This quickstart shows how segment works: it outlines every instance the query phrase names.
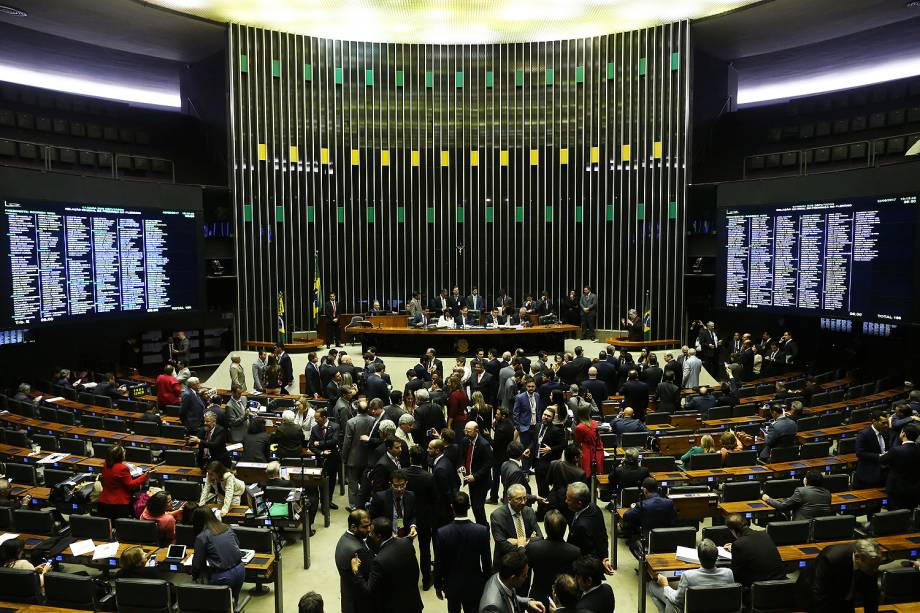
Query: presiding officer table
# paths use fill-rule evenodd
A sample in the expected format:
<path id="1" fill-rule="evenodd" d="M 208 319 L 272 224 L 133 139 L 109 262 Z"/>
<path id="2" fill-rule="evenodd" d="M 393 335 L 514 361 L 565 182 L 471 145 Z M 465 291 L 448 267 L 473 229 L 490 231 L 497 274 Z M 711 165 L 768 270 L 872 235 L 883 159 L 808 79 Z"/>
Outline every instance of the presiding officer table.
<path id="1" fill-rule="evenodd" d="M 411 328 L 406 325 L 394 326 L 392 320 L 378 325 L 371 316 L 369 320 L 375 327 L 349 328 L 349 332 L 362 338 L 362 352 L 371 347 L 376 347 L 377 352 L 381 354 L 419 356 L 429 348 L 434 348 L 439 355 L 465 354 L 472 353 L 481 348 L 486 350 L 494 348 L 500 351 L 512 351 L 522 347 L 529 355 L 541 350 L 553 352 L 564 350 L 564 340 L 581 330 L 576 326 L 567 324 L 536 325 L 522 328 L 494 328 L 472 327 L 449 329 Z"/>

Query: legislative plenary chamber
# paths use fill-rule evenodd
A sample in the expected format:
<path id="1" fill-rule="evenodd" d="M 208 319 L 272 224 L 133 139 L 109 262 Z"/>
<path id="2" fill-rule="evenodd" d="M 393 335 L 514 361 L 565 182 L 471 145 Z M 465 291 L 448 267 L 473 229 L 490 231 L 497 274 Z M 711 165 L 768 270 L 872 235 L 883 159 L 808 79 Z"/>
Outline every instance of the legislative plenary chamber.
<path id="1" fill-rule="evenodd" d="M 903 0 L 0 0 L 0 613 L 576 613 L 920 613 L 920 1 Z"/>

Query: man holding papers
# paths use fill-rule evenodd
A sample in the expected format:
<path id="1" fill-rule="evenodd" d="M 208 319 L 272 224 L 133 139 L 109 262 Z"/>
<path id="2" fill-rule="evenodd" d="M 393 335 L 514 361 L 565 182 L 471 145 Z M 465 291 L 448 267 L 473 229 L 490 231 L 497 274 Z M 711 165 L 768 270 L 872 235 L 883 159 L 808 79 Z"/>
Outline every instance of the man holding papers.
<path id="1" fill-rule="evenodd" d="M 696 551 L 700 564 L 700 568 L 685 571 L 681 576 L 677 589 L 671 588 L 665 576 L 658 574 L 655 581 L 648 581 L 648 592 L 658 609 L 659 613 L 679 613 L 684 611 L 684 605 L 687 589 L 692 586 L 711 585 L 727 585 L 735 582 L 731 568 L 717 568 L 718 548 L 711 539 L 703 539 L 698 545 Z"/>

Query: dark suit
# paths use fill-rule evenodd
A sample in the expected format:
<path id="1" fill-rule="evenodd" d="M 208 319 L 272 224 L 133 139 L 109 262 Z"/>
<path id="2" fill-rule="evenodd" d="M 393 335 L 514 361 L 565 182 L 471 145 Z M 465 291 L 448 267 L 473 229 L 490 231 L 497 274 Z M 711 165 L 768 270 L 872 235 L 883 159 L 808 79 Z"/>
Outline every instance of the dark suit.
<path id="1" fill-rule="evenodd" d="M 610 421 L 611 431 L 617 435 L 621 435 L 625 433 L 645 432 L 649 431 L 643 422 L 635 418 L 618 417 Z"/>
<path id="2" fill-rule="evenodd" d="M 393 524 L 394 532 L 401 530 L 407 534 L 412 525 L 416 525 L 416 505 L 414 493 L 407 489 L 402 495 L 402 517 L 396 517 L 394 496 L 392 488 L 382 491 L 376 492 L 371 499 L 368 511 L 371 518 L 384 517 L 390 519 Z"/>
<path id="3" fill-rule="evenodd" d="M 370 571 L 368 579 L 359 578 L 359 584 L 366 593 L 376 601 L 375 611 L 382 613 L 422 612 L 423 608 L 418 586 L 419 569 L 412 540 L 394 537 L 384 542 L 376 556 L 370 563 Z"/>
<path id="4" fill-rule="evenodd" d="M 542 316 L 550 314 L 555 312 L 555 307 L 551 299 L 542 299 L 537 302 L 537 313 Z"/>
<path id="5" fill-rule="evenodd" d="M 514 519 L 508 504 L 502 504 L 493 511 L 490 516 L 491 532 L 494 543 L 493 564 L 493 569 L 497 571 L 502 557 L 508 553 L 523 549 L 508 542 L 509 538 L 517 538 L 517 532 Z M 542 538 L 542 533 L 533 510 L 525 506 L 521 511 L 522 521 L 526 538 Z"/>
<path id="6" fill-rule="evenodd" d="M 628 320 L 626 325 L 627 331 L 628 341 L 637 342 L 644 340 L 644 326 L 642 318 L 637 316 L 632 320 Z"/>
<path id="7" fill-rule="evenodd" d="M 227 430 L 216 424 L 209 440 L 207 427 L 203 427 L 198 431 L 197 436 L 200 439 L 198 453 L 198 460 L 199 466 L 205 466 L 212 461 L 219 461 L 225 466 L 230 466 L 229 457 L 226 447 L 228 435 Z"/>
<path id="8" fill-rule="evenodd" d="M 477 294 L 475 297 L 472 294 L 466 297 L 466 306 L 472 311 L 485 311 L 485 302 L 483 296 Z"/>
<path id="9" fill-rule="evenodd" d="M 586 379 L 581 382 L 581 387 L 585 390 L 590 393 L 594 400 L 598 403 L 600 403 L 607 399 L 609 392 L 606 383 L 598 378 L 599 379 Z"/>
<path id="10" fill-rule="evenodd" d="M 760 459 L 764 461 L 768 461 L 771 450 L 778 447 L 788 446 L 792 446 L 796 444 L 797 423 L 789 417 L 781 417 L 773 422 L 765 438 L 763 447 L 760 453 Z"/>
<path id="11" fill-rule="evenodd" d="M 825 488 L 809 486 L 796 488 L 792 496 L 782 501 L 769 498 L 765 502 L 782 512 L 793 511 L 792 520 L 808 520 L 833 514 L 830 506 L 831 500 L 831 493 Z"/>
<path id="12" fill-rule="evenodd" d="M 474 371 L 471 375 L 468 381 L 468 396 L 472 399 L 472 394 L 479 390 L 482 393 L 487 404 L 495 404 L 495 392 L 494 385 L 496 382 L 494 377 L 484 370 L 481 375 L 477 375 Z"/>
<path id="13" fill-rule="evenodd" d="M 366 397 L 369 401 L 376 398 L 386 402 L 389 400 L 389 390 L 386 383 L 380 376 L 375 373 L 366 377 Z"/>
<path id="14" fill-rule="evenodd" d="M 855 607 L 854 596 L 859 596 L 866 613 L 876 613 L 878 609 L 878 588 L 876 576 L 866 574 L 854 568 L 853 561 L 854 544 L 835 544 L 824 548 L 811 565 L 800 573 L 797 586 L 800 595 L 804 596 L 803 608 L 813 613 L 852 613 Z"/>
<path id="15" fill-rule="evenodd" d="M 920 504 L 920 460 L 920 449 L 915 442 L 907 441 L 898 447 L 893 447 L 880 457 L 880 462 L 888 466 L 888 472 L 886 484 L 886 492 L 889 498 L 889 509 L 911 509 Z"/>
<path id="16" fill-rule="evenodd" d="M 415 519 L 418 535 L 418 542 L 423 582 L 428 584 L 431 580 L 431 544 L 433 528 L 441 526 L 434 523 L 434 512 L 438 499 L 434 475 L 419 466 L 409 465 L 404 471 L 407 477 L 407 492 L 414 494 L 415 500 Z"/>
<path id="17" fill-rule="evenodd" d="M 640 379 L 648 385 L 650 390 L 654 390 L 661 381 L 663 377 L 663 371 L 659 366 L 655 365 L 656 366 L 649 366 L 643 369 L 640 374 Z"/>
<path id="18" fill-rule="evenodd" d="M 489 531 L 485 526 L 463 519 L 452 522 L 438 529 L 435 541 L 435 559 L 434 582 L 435 587 L 443 592 L 448 602 L 448 613 L 459 613 L 462 607 L 464 613 L 478 613 L 479 600 L 492 566 L 489 544 Z"/>
<path id="19" fill-rule="evenodd" d="M 597 379 L 604 382 L 608 390 L 618 389 L 618 374 L 616 366 L 610 362 L 606 361 L 597 361 L 594 365 L 597 371 Z"/>
<path id="20" fill-rule="evenodd" d="M 399 467 L 389 454 L 384 451 L 377 461 L 373 465 L 368 476 L 370 482 L 371 492 L 380 492 L 389 488 L 392 475 Z M 382 442 L 380 446 L 385 446 Z"/>
<path id="21" fill-rule="evenodd" d="M 644 382 L 637 380 L 627 380 L 622 386 L 620 390 L 623 396 L 622 407 L 632 407 L 636 418 L 644 422 L 649 400 L 649 386 Z"/>
<path id="22" fill-rule="evenodd" d="M 623 523 L 635 528 L 640 528 L 642 537 L 647 538 L 649 531 L 656 528 L 671 527 L 676 519 L 676 514 L 673 501 L 653 493 L 627 511 L 623 518 Z"/>
<path id="23" fill-rule="evenodd" d="M 283 388 L 286 388 L 292 384 L 294 380 L 292 362 L 290 356 L 284 351 L 279 358 L 278 363 L 280 370 L 280 379 Z"/>
<path id="24" fill-rule="evenodd" d="M 507 492 L 509 487 L 515 484 L 523 485 L 529 497 L 531 494 L 529 483 L 529 477 L 520 464 L 516 461 L 509 459 L 503 463 L 500 470 L 501 474 L 501 481 L 503 492 L 501 500 L 504 504 L 507 500 Z"/>
<path id="25" fill-rule="evenodd" d="M 647 467 L 622 463 L 615 467 L 608 475 L 611 492 L 611 500 L 618 502 L 617 495 L 623 488 L 632 487 L 639 487 L 643 479 L 650 476 L 650 472 Z"/>
<path id="26" fill-rule="evenodd" d="M 432 402 L 426 402 L 416 408 L 414 415 L 416 421 L 413 436 L 418 445 L 424 449 L 433 438 L 428 432 L 431 428 L 439 433 L 447 425 L 443 410 L 441 406 Z"/>
<path id="27" fill-rule="evenodd" d="M 525 550 L 533 575 L 530 592 L 530 598 L 547 604 L 547 599 L 551 592 L 553 582 L 558 574 L 571 573 L 574 560 L 581 556 L 581 550 L 575 545 L 561 541 L 546 539 L 539 539 L 529 542 Z"/>
<path id="28" fill-rule="evenodd" d="M 549 490 L 548 474 L 551 463 L 561 457 L 566 444 L 565 433 L 562 427 L 553 424 L 547 425 L 541 423 L 537 428 L 537 434 L 534 439 L 531 449 L 531 455 L 539 495 L 544 498 L 548 496 Z M 544 454 L 539 449 L 544 446 L 550 447 L 550 451 Z"/>
<path id="29" fill-rule="evenodd" d="M 717 404 L 717 398 L 710 393 L 705 394 L 700 394 L 688 398 L 684 406 L 684 410 L 689 411 L 694 411 L 702 414 L 702 418 L 707 419 L 706 414 L 708 410 Z"/>
<path id="30" fill-rule="evenodd" d="M 580 384 L 588 378 L 588 371 L 592 364 L 590 359 L 582 355 L 574 358 L 571 362 L 578 370 L 579 374 L 578 374 L 576 382 Z"/>
<path id="31" fill-rule="evenodd" d="M 372 610 L 372 597 L 361 590 L 358 578 L 353 573 L 351 567 L 351 561 L 356 552 L 364 565 L 361 570 L 366 571 L 373 557 L 363 541 L 349 532 L 345 532 L 337 543 L 334 556 L 335 562 L 340 578 L 341 604 L 341 613 L 366 613 Z"/>
<path id="32" fill-rule="evenodd" d="M 305 368 L 305 372 L 307 395 L 312 396 L 315 394 L 322 396 L 324 391 L 322 382 L 322 378 L 319 369 L 319 364 L 317 363 L 308 362 Z"/>
<path id="33" fill-rule="evenodd" d="M 431 465 L 436 497 L 433 503 L 433 525 L 435 529 L 448 524 L 452 519 L 451 501 L 461 485 L 454 464 L 444 454 Z"/>
<path id="34" fill-rule="evenodd" d="M 740 537 L 733 542 L 731 552 L 732 556 L 731 567 L 735 581 L 746 587 L 757 581 L 786 579 L 784 565 L 775 544 L 765 530 L 753 530 L 747 527 Z"/>
<path id="35" fill-rule="evenodd" d="M 492 448 L 488 442 L 483 436 L 479 435 L 474 442 L 470 466 L 467 466 L 467 459 L 472 442 L 466 437 L 460 445 L 460 464 L 465 467 L 467 476 L 472 475 L 475 480 L 468 485 L 471 507 L 477 522 L 487 526 L 485 512 L 485 499 L 491 484 L 492 454 Z"/>
<path id="36" fill-rule="evenodd" d="M 549 507 L 561 511 L 565 511 L 566 507 L 564 501 L 567 488 L 569 484 L 576 482 L 583 482 L 587 484 L 587 478 L 585 472 L 580 466 L 569 464 L 562 459 L 551 462 L 547 477 L 550 489 L 549 496 Z"/>
<path id="37" fill-rule="evenodd" d="M 279 458 L 294 457 L 300 457 L 303 447 L 304 440 L 303 435 L 303 431 L 301 427 L 293 423 L 283 422 L 277 426 L 275 431 L 272 435 L 272 443 L 278 444 L 277 454 Z"/>
<path id="38" fill-rule="evenodd" d="M 333 318 L 338 318 L 342 317 L 341 306 L 337 300 L 333 305 L 333 303 L 327 300 L 324 304 L 323 313 L 325 317 L 326 335 L 326 341 L 327 347 L 331 342 L 337 345 L 341 345 L 341 329 L 338 321 L 334 322 Z"/>
<path id="39" fill-rule="evenodd" d="M 329 494 L 333 495 L 341 460 L 338 444 L 340 426 L 336 423 L 327 420 L 325 427 L 318 425 L 312 427 L 308 441 L 308 447 L 315 453 L 320 453 L 324 451 L 331 451 L 330 455 L 317 455 L 321 460 L 324 473 L 329 481 Z"/>
<path id="40" fill-rule="evenodd" d="M 505 419 L 494 424 L 492 435 L 492 480 L 490 490 L 490 499 L 495 500 L 498 496 L 498 492 L 501 481 L 501 467 L 507 459 L 507 445 L 514 439 L 515 428 L 511 419 Z"/>
<path id="41" fill-rule="evenodd" d="M 609 552 L 608 535 L 603 514 L 595 504 L 590 504 L 573 518 L 569 530 L 567 542 L 580 548 L 582 555 L 592 555 L 602 560 L 608 557 Z"/>
<path id="42" fill-rule="evenodd" d="M 581 375 L 581 369 L 579 364 L 574 363 L 574 360 L 564 363 L 557 372 L 560 382 L 567 386 L 578 383 Z"/>
<path id="43" fill-rule="evenodd" d="M 876 433 L 871 426 L 863 429 L 856 435 L 855 450 L 858 461 L 853 476 L 853 489 L 860 489 L 882 487 L 886 479 L 885 472 L 879 460 L 882 452 Z M 891 447 L 887 432 L 880 433 L 885 441 L 886 451 Z"/>
<path id="44" fill-rule="evenodd" d="M 582 595 L 582 597 L 576 605 L 576 610 L 586 610 L 592 613 L 613 613 L 615 606 L 615 599 L 612 587 L 606 583 L 602 583 L 594 589 Z"/>

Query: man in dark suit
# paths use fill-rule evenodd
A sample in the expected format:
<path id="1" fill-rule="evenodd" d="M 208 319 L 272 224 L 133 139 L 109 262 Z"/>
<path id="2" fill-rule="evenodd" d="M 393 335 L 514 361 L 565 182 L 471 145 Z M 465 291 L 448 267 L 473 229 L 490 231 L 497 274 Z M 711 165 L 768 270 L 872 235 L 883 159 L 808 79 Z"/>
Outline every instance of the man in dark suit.
<path id="1" fill-rule="evenodd" d="M 432 586 L 431 565 L 431 543 L 434 526 L 434 513 L 438 498 L 434 476 L 426 470 L 428 455 L 426 449 L 414 445 L 409 451 L 409 466 L 403 470 L 407 479 L 406 487 L 407 491 L 415 495 L 415 519 L 418 537 L 419 557 L 422 574 L 423 590 L 427 591 Z"/>
<path id="2" fill-rule="evenodd" d="M 493 511 L 490 516 L 491 531 L 494 544 L 493 560 L 499 560 L 505 555 L 513 551 L 524 551 L 530 541 L 542 538 L 542 534 L 534 511 L 527 506 L 528 495 L 526 489 L 520 484 L 510 485 L 507 495 L 507 504 L 502 504 Z"/>
<path id="3" fill-rule="evenodd" d="M 855 448 L 857 463 L 853 476 L 853 489 L 861 489 L 882 487 L 886 479 L 885 471 L 879 459 L 891 447 L 888 435 L 889 422 L 887 413 L 883 410 L 877 409 L 872 412 L 870 425 L 859 432 L 856 437 Z"/>
<path id="4" fill-rule="evenodd" d="M 338 347 L 342 346 L 341 333 L 339 318 L 341 314 L 339 303 L 335 292 L 328 292 L 327 299 L 323 307 L 323 313 L 325 317 L 325 323 L 326 347 L 329 348 L 331 343 Z"/>
<path id="5" fill-rule="evenodd" d="M 766 530 L 752 530 L 744 517 L 739 514 L 729 514 L 725 520 L 725 524 L 735 538 L 734 542 L 726 544 L 725 548 L 732 553 L 731 567 L 735 581 L 747 588 L 754 582 L 761 581 L 786 579 L 784 564 L 776 547 Z"/>
<path id="6" fill-rule="evenodd" d="M 597 379 L 603 381 L 609 390 L 613 390 L 618 389 L 617 369 L 614 363 L 608 360 L 608 353 L 600 350 L 597 361 L 593 365 L 597 372 Z"/>
<path id="7" fill-rule="evenodd" d="M 579 610 L 586 610 L 592 613 L 613 613 L 615 606 L 615 600 L 612 587 L 604 581 L 604 567 L 600 560 L 593 556 L 582 556 L 573 562 L 573 573 L 577 583 L 583 594 L 575 607 Z"/>
<path id="8" fill-rule="evenodd" d="M 900 445 L 892 447 L 879 458 L 880 463 L 888 466 L 888 472 L 886 484 L 886 492 L 889 498 L 888 510 L 903 509 L 912 509 L 920 503 L 920 453 L 920 448 L 916 443 L 920 429 L 915 423 L 910 423 L 902 427 L 899 437 Z"/>
<path id="9" fill-rule="evenodd" d="M 455 318 L 456 327 L 461 328 L 478 325 L 478 320 L 474 319 L 470 313 L 468 307 L 465 305 L 461 307 L 459 314 Z"/>
<path id="10" fill-rule="evenodd" d="M 292 385 L 294 381 L 292 361 L 286 351 L 283 343 L 276 343 L 275 348 L 275 353 L 277 357 L 280 370 L 280 380 L 283 392 L 288 393 L 288 388 Z"/>
<path id="11" fill-rule="evenodd" d="M 522 462 L 522 458 L 524 451 L 523 447 L 519 441 L 511 441 L 507 447 L 507 459 L 500 468 L 501 484 L 503 488 L 502 503 L 506 503 L 508 490 L 511 485 L 518 484 L 525 488 L 529 501 L 531 498 L 531 493 L 529 483 L 529 473 L 523 469 Z"/>
<path id="12" fill-rule="evenodd" d="M 561 458 L 565 445 L 565 432 L 562 427 L 554 423 L 554 413 L 549 410 L 544 410 L 539 428 L 532 444 L 524 453 L 531 458 L 534 468 L 538 494 L 542 498 L 546 498 L 549 493 L 548 471 L 552 462 Z"/>
<path id="13" fill-rule="evenodd" d="M 518 431 L 521 443 L 525 448 L 530 446 L 535 436 L 536 426 L 542 415 L 543 411 L 540 399 L 536 392 L 536 384 L 532 378 L 527 378 L 525 385 L 525 391 L 515 396 L 513 414 L 516 430 Z M 525 467 L 529 468 L 530 462 L 528 458 L 525 462 Z"/>
<path id="14" fill-rule="evenodd" d="M 493 384 L 495 380 L 493 376 L 485 371 L 484 365 L 482 361 L 477 359 L 472 362 L 472 370 L 471 375 L 468 381 L 468 397 L 471 398 L 474 393 L 478 391 L 482 393 L 486 403 L 492 405 L 495 403 L 494 388 Z"/>
<path id="15" fill-rule="evenodd" d="M 359 574 L 363 564 L 360 560 L 352 559 L 351 566 L 361 589 L 376 601 L 375 610 L 388 613 L 421 613 L 423 606 L 418 587 L 419 567 L 411 539 L 394 537 L 391 519 L 381 516 L 371 521 L 371 531 L 369 537 L 378 547 L 377 555 L 370 563 L 370 572 L 366 579 Z"/>
<path id="16" fill-rule="evenodd" d="M 378 363 L 373 366 L 375 371 L 366 378 L 366 396 L 368 400 L 379 399 L 385 402 L 389 400 L 389 390 L 387 385 L 381 376 L 380 376 L 385 367 L 382 363 Z"/>
<path id="17" fill-rule="evenodd" d="M 490 326 L 500 326 L 504 325 L 509 322 L 507 317 L 501 313 L 500 309 L 496 307 L 485 317 L 485 325 Z"/>
<path id="18" fill-rule="evenodd" d="M 339 434 L 339 425 L 328 420 L 328 409 L 322 406 L 314 413 L 315 424 L 311 430 L 307 445 L 317 459 L 329 483 L 329 496 L 333 495 L 341 462 L 341 457 L 338 446 Z M 338 509 L 337 505 L 330 500 L 328 505 L 333 509 Z"/>
<path id="19" fill-rule="evenodd" d="M 372 520 L 378 517 L 385 517 L 391 520 L 393 528 L 396 532 L 396 536 L 413 538 L 417 537 L 417 520 L 416 499 L 414 493 L 407 490 L 407 475 L 401 470 L 395 470 L 391 476 L 390 487 L 385 490 L 376 492 L 372 497 L 368 510 Z"/>
<path id="20" fill-rule="evenodd" d="M 198 447 L 198 466 L 205 467 L 213 461 L 219 461 L 225 466 L 230 466 L 229 455 L 226 448 L 227 440 L 227 431 L 217 423 L 217 414 L 209 410 L 204 416 L 204 424 L 197 434 L 189 439 L 189 444 Z"/>
<path id="21" fill-rule="evenodd" d="M 380 492 L 390 487 L 393 474 L 397 471 L 401 469 L 402 440 L 392 435 L 388 435 L 384 441 L 385 451 L 370 469 L 368 477 L 370 482 L 371 492 Z"/>
<path id="22" fill-rule="evenodd" d="M 632 407 L 627 406 L 618 414 L 616 418 L 610 420 L 611 431 L 619 436 L 625 433 L 642 432 L 647 432 L 648 429 L 643 422 L 635 418 L 635 413 Z"/>
<path id="23" fill-rule="evenodd" d="M 446 421 L 442 407 L 434 402 L 431 402 L 428 390 L 422 389 L 416 392 L 417 407 L 414 413 L 415 421 L 415 430 L 413 434 L 413 439 L 421 446 L 427 448 L 428 442 L 438 434 L 442 429 L 447 427 Z"/>
<path id="24" fill-rule="evenodd" d="M 578 369 L 578 374 L 575 382 L 580 384 L 588 378 L 588 372 L 592 361 L 583 354 L 583 348 L 579 345 L 574 348 L 574 356 L 572 360 L 573 367 Z"/>
<path id="25" fill-rule="evenodd" d="M 701 414 L 705 420 L 707 411 L 717 404 L 717 398 L 711 392 L 710 388 L 706 386 L 700 386 L 698 394 L 689 397 L 686 401 L 683 410 L 690 411 L 694 411 Z"/>
<path id="26" fill-rule="evenodd" d="M 851 543 L 830 545 L 821 551 L 812 565 L 800 572 L 796 587 L 802 601 L 800 608 L 815 613 L 853 613 L 859 600 L 867 613 L 878 611 L 878 569 L 882 561 L 881 549 L 875 540 L 865 539 Z"/>
<path id="27" fill-rule="evenodd" d="M 581 386 L 585 391 L 589 392 L 596 402 L 603 402 L 609 396 L 609 392 L 606 383 L 599 378 L 597 367 L 592 366 L 588 370 L 588 378 L 581 382 Z"/>
<path id="28" fill-rule="evenodd" d="M 631 447 L 625 450 L 623 461 L 617 466 L 611 469 L 608 476 L 611 499 L 617 505 L 619 501 L 618 495 L 624 488 L 631 487 L 639 487 L 650 474 L 648 467 L 639 465 L 639 448 Z"/>
<path id="29" fill-rule="evenodd" d="M 372 611 L 372 597 L 363 591 L 356 575 L 352 569 L 352 560 L 356 557 L 368 568 L 373 555 L 364 543 L 369 531 L 371 524 L 369 517 L 366 511 L 362 509 L 351 512 L 348 516 L 348 527 L 337 543 L 334 555 L 335 564 L 340 578 L 341 608 L 343 613 L 364 613 Z"/>
<path id="30" fill-rule="evenodd" d="M 540 601 L 547 605 L 554 579 L 557 575 L 572 572 L 572 564 L 582 554 L 577 546 L 564 541 L 564 537 L 567 527 L 567 521 L 562 513 L 556 510 L 551 510 L 546 514 L 544 524 L 546 532 L 546 538 L 533 540 L 526 546 L 525 552 L 533 573 L 530 594 L 531 599 Z"/>
<path id="31" fill-rule="evenodd" d="M 427 449 L 431 464 L 436 497 L 433 503 L 433 526 L 435 530 L 449 523 L 454 515 L 451 509 L 451 502 L 461 486 L 455 467 L 444 453 L 444 442 L 438 437 L 429 443 Z"/>
<path id="32" fill-rule="evenodd" d="M 550 370 L 539 373 L 543 380 L 543 382 L 538 387 L 538 393 L 540 397 L 542 406 L 548 406 L 551 402 L 552 394 L 554 390 L 561 390 L 562 386 L 557 377 L 555 372 Z"/>
<path id="33" fill-rule="evenodd" d="M 622 406 L 627 407 L 632 407 L 637 419 L 644 422 L 649 400 L 649 388 L 647 384 L 642 381 L 638 380 L 638 372 L 634 369 L 629 369 L 627 376 L 627 380 L 622 386 L 620 391 L 623 396 Z"/>
<path id="34" fill-rule="evenodd" d="M 587 478 L 585 472 L 580 465 L 581 452 L 579 443 L 572 443 L 565 447 L 562 459 L 551 462 L 547 477 L 550 489 L 548 497 L 548 507 L 562 511 L 566 509 L 564 500 L 568 486 L 572 483 L 577 482 L 587 483 Z"/>
<path id="35" fill-rule="evenodd" d="M 426 307 L 421 309 L 419 313 L 412 318 L 410 322 L 413 327 L 423 328 L 435 322 L 431 319 L 431 311 Z"/>
<path id="36" fill-rule="evenodd" d="M 422 362 L 426 369 L 426 372 L 430 375 L 436 372 L 442 380 L 444 374 L 443 365 L 440 359 L 436 358 L 436 351 L 432 348 L 428 348 Z"/>
<path id="37" fill-rule="evenodd" d="M 485 311 L 485 303 L 483 297 L 479 293 L 477 288 L 473 287 L 470 294 L 466 299 L 466 306 L 473 311 Z"/>
<path id="38" fill-rule="evenodd" d="M 657 386 L 661 381 L 663 377 L 663 371 L 659 366 L 657 356 L 651 353 L 648 357 L 648 361 L 646 366 L 642 371 L 639 378 L 648 385 L 650 390 L 655 390 Z"/>
<path id="39" fill-rule="evenodd" d="M 646 477 L 641 484 L 642 498 L 639 503 L 633 503 L 628 511 L 624 514 L 623 522 L 638 538 L 647 539 L 649 532 L 653 529 L 658 528 L 671 527 L 677 518 L 673 502 L 669 499 L 661 497 L 658 492 L 658 482 L 652 477 Z"/>
<path id="40" fill-rule="evenodd" d="M 667 353 L 664 357 L 663 375 L 671 374 L 672 378 L 671 380 L 675 382 L 682 380 L 683 372 L 682 364 L 675 360 L 672 353 Z"/>
<path id="41" fill-rule="evenodd" d="M 434 582 L 437 597 L 442 600 L 446 594 L 449 613 L 470 613 L 478 613 L 479 600 L 492 567 L 488 528 L 470 521 L 467 516 L 470 506 L 469 496 L 464 492 L 457 492 L 451 502 L 454 521 L 438 529 L 435 541 L 435 559 Z"/>
<path id="42" fill-rule="evenodd" d="M 508 457 L 507 452 L 508 444 L 514 440 L 515 429 L 513 421 L 508 410 L 502 407 L 497 407 L 495 413 L 492 428 L 492 478 L 489 499 L 489 504 L 498 504 L 498 493 L 501 482 L 501 468 Z"/>
<path id="43" fill-rule="evenodd" d="M 768 462 L 771 450 L 775 448 L 795 445 L 798 427 L 796 422 L 784 413 L 783 407 L 777 404 L 773 404 L 770 409 L 774 420 L 769 426 L 765 437 L 763 446 L 759 455 L 761 461 Z"/>
<path id="44" fill-rule="evenodd" d="M 488 526 L 485 511 L 485 500 L 491 484 L 492 454 L 492 448 L 487 440 L 479 434 L 478 424 L 474 422 L 467 422 L 464 429 L 465 437 L 461 445 L 461 459 L 465 473 L 463 481 L 468 487 L 471 504 L 477 523 Z"/>
<path id="45" fill-rule="evenodd" d="M 716 331 L 714 322 L 709 321 L 706 326 L 700 329 L 696 342 L 700 349 L 700 357 L 711 374 L 718 371 L 717 365 L 719 354 L 719 346 L 724 343 Z"/>
<path id="46" fill-rule="evenodd" d="M 308 361 L 304 372 L 306 381 L 307 395 L 314 398 L 318 398 L 323 395 L 324 390 L 323 387 L 319 359 L 315 352 L 308 353 Z"/>
<path id="47" fill-rule="evenodd" d="M 526 611 L 534 611 L 541 612 L 545 609 L 542 604 L 518 593 L 526 586 L 530 575 L 530 569 L 525 553 L 518 551 L 514 551 L 504 556 L 498 563 L 492 563 L 500 569 L 488 579 L 483 589 L 478 609 L 478 613 L 522 613 Z"/>
<path id="48" fill-rule="evenodd" d="M 792 496 L 782 501 L 771 498 L 765 494 L 761 497 L 763 501 L 782 512 L 788 513 L 792 511 L 792 520 L 807 520 L 834 514 L 830 507 L 831 501 L 831 492 L 822 486 L 823 482 L 823 473 L 813 469 L 808 471 L 803 481 L 803 487 L 796 488 Z"/>
<path id="49" fill-rule="evenodd" d="M 571 518 L 567 542 L 578 547 L 583 555 L 592 555 L 601 560 L 605 567 L 609 566 L 608 556 L 609 552 L 608 535 L 603 514 L 599 508 L 591 502 L 590 490 L 586 484 L 577 482 L 568 486 L 565 500 L 569 517 Z"/>
<path id="50" fill-rule="evenodd" d="M 623 325 L 627 332 L 628 341 L 633 342 L 641 342 L 644 338 L 644 323 L 638 312 L 634 309 L 630 309 L 627 314 L 627 318 L 621 320 L 621 324 Z"/>

